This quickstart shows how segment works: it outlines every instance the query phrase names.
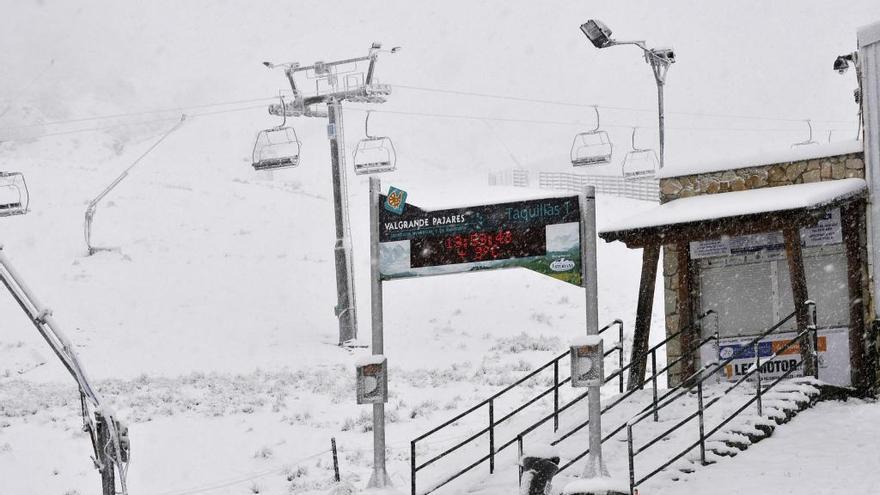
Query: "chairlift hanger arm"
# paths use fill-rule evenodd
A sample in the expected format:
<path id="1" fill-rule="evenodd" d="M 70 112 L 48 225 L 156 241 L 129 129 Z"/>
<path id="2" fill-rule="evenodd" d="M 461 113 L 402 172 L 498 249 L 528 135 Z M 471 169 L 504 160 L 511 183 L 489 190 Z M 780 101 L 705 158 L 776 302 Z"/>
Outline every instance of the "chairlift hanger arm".
<path id="1" fill-rule="evenodd" d="M 625 45 L 635 45 L 643 51 L 646 62 L 651 65 L 657 83 L 661 85 L 665 84 L 665 80 L 666 72 L 674 60 L 661 56 L 654 50 L 647 47 L 646 42 L 642 40 L 626 41 L 609 40 L 608 46 Z"/>

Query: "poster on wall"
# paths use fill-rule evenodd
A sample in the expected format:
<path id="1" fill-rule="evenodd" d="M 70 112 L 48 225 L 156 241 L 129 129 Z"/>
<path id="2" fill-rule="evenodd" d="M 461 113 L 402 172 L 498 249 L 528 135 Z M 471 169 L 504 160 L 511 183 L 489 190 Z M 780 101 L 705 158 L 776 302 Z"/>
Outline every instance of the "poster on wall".
<path id="1" fill-rule="evenodd" d="M 731 256 L 752 253 L 760 251 L 784 251 L 784 238 L 781 232 L 771 232 L 769 233 L 727 237 L 702 241 L 695 241 L 690 243 L 691 259 L 698 259 L 722 256 Z M 803 247 L 815 247 L 842 243 L 841 219 L 839 207 L 825 213 L 825 215 L 815 226 L 801 229 L 801 243 Z"/>
<path id="2" fill-rule="evenodd" d="M 819 379 L 832 385 L 851 386 L 851 369 L 849 357 L 849 328 L 833 328 L 818 331 L 818 341 Z M 735 355 L 738 356 L 725 366 L 722 376 L 733 383 L 752 370 L 755 364 L 754 348 L 745 348 L 755 337 L 744 336 L 736 338 L 720 338 L 719 352 L 720 356 L 714 356 L 715 351 L 712 346 L 704 346 L 701 350 L 701 358 L 704 363 L 711 362 L 718 358 L 723 361 Z M 758 353 L 761 363 L 762 380 L 778 378 L 801 362 L 799 344 L 794 344 L 780 353 L 773 361 L 765 361 L 785 346 L 797 333 L 779 333 L 759 342 Z M 788 377 L 803 377 L 803 368 L 799 367 Z"/>
<path id="3" fill-rule="evenodd" d="M 525 268 L 582 287 L 580 239 L 580 210 L 577 196 L 553 197 L 540 199 L 435 210 L 425 210 L 406 201 L 407 193 L 392 186 L 387 195 L 380 195 L 379 236 L 379 269 L 382 280 L 436 275 L 505 268 Z"/>

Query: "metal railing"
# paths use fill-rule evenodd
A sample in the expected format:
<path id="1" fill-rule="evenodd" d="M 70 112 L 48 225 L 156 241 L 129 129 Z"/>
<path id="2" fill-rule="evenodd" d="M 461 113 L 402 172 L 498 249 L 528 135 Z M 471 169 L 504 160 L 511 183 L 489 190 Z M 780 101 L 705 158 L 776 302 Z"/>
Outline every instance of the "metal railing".
<path id="1" fill-rule="evenodd" d="M 658 421 L 659 403 L 682 387 L 681 384 L 666 391 L 663 395 L 659 394 L 657 380 L 660 375 L 668 374 L 676 364 L 690 358 L 704 346 L 710 343 L 714 343 L 716 357 L 719 350 L 718 345 L 719 339 L 717 329 L 717 314 L 711 310 L 698 317 L 695 323 L 699 323 L 702 328 L 704 319 L 709 321 L 710 329 L 714 330 L 710 336 L 703 339 L 658 370 L 656 354 L 659 349 L 665 346 L 674 339 L 678 338 L 686 331 L 693 331 L 694 327 L 690 326 L 672 334 L 662 341 L 648 349 L 641 357 L 651 357 L 651 374 L 642 380 L 638 387 L 632 387 L 625 393 L 620 389 L 621 394 L 610 404 L 601 409 L 603 415 L 642 389 L 649 381 L 652 386 L 652 402 L 640 412 L 652 412 L 654 421 Z M 519 457 L 523 456 L 525 437 L 551 419 L 546 416 L 517 435 Z M 571 430 L 553 440 L 550 445 L 555 446 L 589 425 L 589 419 L 575 426 Z M 565 470 L 590 453 L 589 447 L 560 466 L 558 473 Z M 621 379 L 627 369 L 633 366 L 632 361 L 606 377 L 606 381 L 616 378 Z M 623 422 L 610 433 L 602 438 L 602 443 L 613 437 L 625 428 L 628 422 Z M 585 392 L 560 409 L 560 413 L 588 395 Z M 691 375 L 682 380 L 683 385 L 695 375 Z M 522 467 L 520 466 L 520 482 L 522 477 Z"/>
<path id="2" fill-rule="evenodd" d="M 489 172 L 488 179 L 488 184 L 491 186 L 502 186 L 525 187 L 529 187 L 529 171 L 524 169 L 508 169 L 495 172 Z"/>
<path id="3" fill-rule="evenodd" d="M 815 303 L 807 300 L 806 304 L 809 317 L 807 326 L 762 362 L 760 358 L 759 345 L 760 341 L 775 332 L 796 315 L 795 311 L 760 334 L 723 361 L 709 363 L 693 375 L 694 380 L 685 380 L 685 385 L 665 396 L 669 398 L 659 405 L 655 405 L 652 411 L 643 411 L 625 423 L 627 433 L 630 493 L 634 494 L 636 488 L 695 449 L 699 447 L 701 464 L 706 465 L 706 440 L 726 425 L 753 404 L 756 403 L 758 415 L 763 417 L 762 395 L 788 377 L 804 363 L 801 361 L 792 366 L 767 386 L 763 387 L 761 372 L 762 367 L 806 337 L 810 358 L 816 363 L 817 331 L 815 315 Z M 644 476 L 636 479 L 635 468 L 635 457 L 695 419 L 698 423 L 698 440 L 679 452 Z M 697 409 L 675 424 L 638 447 L 634 446 L 633 427 L 648 418 L 653 416 L 656 421 L 658 411 L 673 403 L 686 394 L 691 393 L 696 387 Z M 748 380 L 752 375 L 756 375 L 756 394 L 709 431 L 705 432 L 704 415 L 705 410 L 717 403 L 725 396 Z M 754 366 L 740 378 L 718 395 L 704 403 L 703 384 L 706 380 L 720 372 L 735 359 L 741 358 L 744 352 L 754 352 Z M 813 366 L 814 378 L 818 378 L 818 366 Z M 610 438 L 620 430 L 618 429 L 606 438 Z"/>
<path id="4" fill-rule="evenodd" d="M 594 175 L 586 175 L 567 172 L 538 172 L 538 188 L 562 190 L 582 191 L 585 185 L 593 185 L 597 194 L 605 194 L 634 199 L 658 202 L 660 197 L 659 190 L 659 179 L 646 179 L 628 180 L 621 177 Z"/>
<path id="5" fill-rule="evenodd" d="M 508 421 L 528 407 L 551 394 L 553 395 L 553 410 L 546 417 L 554 420 L 554 432 L 558 427 L 559 414 L 587 395 L 583 394 L 568 404 L 561 406 L 559 391 L 562 386 L 570 382 L 570 377 L 560 380 L 560 361 L 569 356 L 569 350 L 565 352 L 481 402 L 460 413 L 436 427 L 412 440 L 410 445 L 411 495 L 417 495 L 417 473 L 452 453 L 488 435 L 489 444 L 487 453 L 466 466 L 452 473 L 440 482 L 419 495 L 425 495 L 431 493 L 480 465 L 488 461 L 490 474 L 495 472 L 495 456 L 518 441 L 517 436 L 501 441 L 497 448 L 496 428 L 503 423 Z M 454 445 L 420 463 L 417 458 L 417 444 L 462 420 L 483 410 L 487 416 L 487 426 L 468 436 Z M 499 418 L 495 418 L 495 403 L 501 397 L 552 366 L 553 372 L 553 385 L 542 391 Z M 617 352 L 618 367 L 624 370 L 623 329 L 623 322 L 618 319 L 600 329 L 599 335 L 613 327 L 618 327 L 618 342 L 604 353 L 605 357 Z M 621 393 L 624 389 L 623 372 L 616 372 L 605 379 L 611 381 L 616 373 L 618 380 L 618 387 Z"/>

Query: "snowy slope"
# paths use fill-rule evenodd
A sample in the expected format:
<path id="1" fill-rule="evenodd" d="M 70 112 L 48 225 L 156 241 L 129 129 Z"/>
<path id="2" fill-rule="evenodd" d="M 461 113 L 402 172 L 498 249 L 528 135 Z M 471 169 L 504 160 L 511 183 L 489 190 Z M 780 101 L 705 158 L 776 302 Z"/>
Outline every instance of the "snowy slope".
<path id="1" fill-rule="evenodd" d="M 52 121 L 274 96 L 284 80 L 260 65 L 263 60 L 313 62 L 364 54 L 372 40 L 405 47 L 399 55 L 381 57 L 378 78 L 396 86 L 386 109 L 404 113 L 373 115 L 373 132 L 394 136 L 401 168 L 382 181 L 405 187 L 416 204 L 485 202 L 533 192 L 484 188 L 486 171 L 515 165 L 570 170 L 567 156 L 573 133 L 592 126 L 592 115 L 583 107 L 530 104 L 421 91 L 414 87 L 457 89 L 648 109 L 644 112 L 602 113 L 620 151 L 626 149 L 631 125 L 653 126 L 654 89 L 648 72 L 636 55 L 600 53 L 585 44 L 574 20 L 593 15 L 660 44 L 675 41 L 678 50 L 703 63 L 677 64 L 667 90 L 670 108 L 763 114 L 765 101 L 745 97 L 717 98 L 717 90 L 699 87 L 697 75 L 726 73 L 741 47 L 767 43 L 738 25 L 744 18 L 769 33 L 782 21 L 814 26 L 816 32 L 841 33 L 876 6 L 869 2 L 823 15 L 782 4 L 757 20 L 747 8 L 704 9 L 685 2 L 661 7 L 663 15 L 688 18 L 697 26 L 734 28 L 722 46 L 704 42 L 710 36 L 684 33 L 682 22 L 658 22 L 647 1 L 628 8 L 567 2 L 550 9 L 538 2 L 478 3 L 464 1 L 413 8 L 411 2 L 185 2 L 159 1 L 141 5 L 93 0 L 74 3 L 18 2 L 0 17 L 5 73 L 0 82 L 0 112 L 11 104 L 0 125 L 0 169 L 25 171 L 32 191 L 32 213 L 0 220 L 0 243 L 36 293 L 54 310 L 102 393 L 131 425 L 134 453 L 129 485 L 136 494 L 233 493 L 319 493 L 329 486 L 328 437 L 339 439 L 343 477 L 360 487 L 366 483 L 370 454 L 367 409 L 354 406 L 352 363 L 364 352 L 336 348 L 332 210 L 324 121 L 296 121 L 303 148 L 303 166 L 269 176 L 254 173 L 248 162 L 255 131 L 279 123 L 251 102 L 225 106 L 245 111 L 193 118 L 132 172 L 97 210 L 94 241 L 120 250 L 86 258 L 81 225 L 86 204 L 178 118 L 177 111 L 43 127 L 20 127 Z M 524 270 L 392 282 L 385 286 L 386 350 L 391 367 L 388 442 L 391 474 L 398 487 L 407 485 L 408 439 L 490 394 L 556 353 L 583 330 L 583 291 Z M 97 475 L 89 461 L 89 442 L 80 431 L 73 385 L 10 297 L 0 299 L 0 494 L 95 494 Z M 779 99 L 779 108 L 803 110 L 815 90 L 838 94 L 832 116 L 821 103 L 808 108 L 829 118 L 855 120 L 849 87 L 811 54 L 851 50 L 850 41 L 840 42 L 812 36 L 799 41 L 796 62 L 828 77 L 812 85 L 767 85 L 768 72 L 736 83 Z M 600 319 L 622 318 L 631 332 L 641 253 L 599 243 Z M 671 159 L 746 147 L 786 146 L 803 132 L 797 123 L 789 133 L 693 133 L 688 118 L 669 116 L 685 131 L 671 132 L 669 151 Z M 349 176 L 361 337 L 368 336 L 366 180 Z M 599 197 L 600 224 L 651 207 L 648 203 Z M 349 151 L 361 132 L 364 105 L 350 105 L 345 114 Z M 26 137 L 155 119 L 162 121 L 28 141 Z M 496 123 L 405 114 L 409 112 L 486 115 L 509 121 Z M 515 123 L 512 119 L 580 122 L 584 125 Z M 655 305 L 655 329 L 662 325 L 661 301 Z M 771 68 L 789 77 L 786 63 Z"/>
<path id="2" fill-rule="evenodd" d="M 32 195 L 32 213 L 4 220 L 4 250 L 70 334 L 85 365 L 108 399 L 132 425 L 136 459 L 130 479 L 138 493 L 155 493 L 229 477 L 226 471 L 252 474 L 274 468 L 267 486 L 286 485 L 281 467 L 309 451 L 324 451 L 331 435 L 340 436 L 341 448 L 351 450 L 350 476 L 362 476 L 367 465 L 366 411 L 353 406 L 353 361 L 367 350 L 348 351 L 336 348 L 335 289 L 332 259 L 333 228 L 325 145 L 310 150 L 301 168 L 267 176 L 253 172 L 247 161 L 252 129 L 265 120 L 261 113 L 194 118 L 139 165 L 99 207 L 94 222 L 94 244 L 119 248 L 86 258 L 81 226 L 86 203 L 157 138 L 143 139 L 116 155 L 107 141 L 65 137 L 14 146 L 3 155 L 3 166 L 26 172 Z M 406 475 L 404 455 L 408 439 L 545 361 L 583 331 L 583 290 L 527 271 L 513 270 L 401 281 L 385 284 L 386 352 L 391 364 L 395 401 L 390 407 L 389 445 L 394 449 L 392 469 L 398 479 Z M 38 478 L 43 488 L 88 491 L 97 478 L 88 464 L 88 440 L 76 430 L 76 399 L 70 381 L 11 299 L 4 297 L 0 308 L 9 318 L 0 337 L 2 414 L 7 417 L 0 444 L 9 444 L 0 473 L 24 473 L 11 493 L 29 493 Z M 421 178 L 385 176 L 383 182 L 407 188 L 414 203 L 433 206 L 481 203 L 547 194 L 540 191 L 481 187 L 483 177 L 434 173 Z M 600 244 L 600 319 L 623 318 L 631 332 L 640 254 L 619 245 Z M 366 180 L 351 176 L 349 182 L 362 339 L 369 336 Z M 43 438 L 65 438 L 54 477 L 21 442 L 33 433 Z M 211 470 L 192 471 L 205 455 L 195 440 L 184 448 L 173 448 L 174 439 L 207 428 L 223 433 L 210 439 Z M 651 207 L 650 203 L 599 196 L 598 211 L 602 221 Z M 326 486 L 322 470 L 299 482 Z M 273 451 L 269 460 L 253 454 L 264 446 Z M 260 430 L 274 441 L 257 440 Z"/>

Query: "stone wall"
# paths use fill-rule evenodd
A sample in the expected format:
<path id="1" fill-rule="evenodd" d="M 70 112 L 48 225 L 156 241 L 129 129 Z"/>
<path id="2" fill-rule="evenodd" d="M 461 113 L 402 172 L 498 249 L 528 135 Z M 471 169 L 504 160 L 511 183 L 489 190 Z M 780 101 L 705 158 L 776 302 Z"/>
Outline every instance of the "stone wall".
<path id="1" fill-rule="evenodd" d="M 661 203 L 681 198 L 699 195 L 737 191 L 794 184 L 816 182 L 853 177 L 865 179 L 863 153 L 855 153 L 809 160 L 751 167 L 725 171 L 713 172 L 661 179 L 660 185 Z"/>
<path id="2" fill-rule="evenodd" d="M 749 167 L 724 171 L 711 172 L 661 179 L 660 184 L 661 203 L 693 196 L 833 180 L 851 177 L 865 178 L 865 171 L 863 153 L 855 153 L 808 160 Z M 664 301 L 666 334 L 670 335 L 681 329 L 681 318 L 677 311 L 678 299 L 678 252 L 674 245 L 665 245 L 663 249 L 662 267 L 664 282 Z M 679 357 L 681 352 L 676 338 L 667 345 L 667 359 L 671 361 Z M 677 384 L 681 380 L 679 367 L 675 366 L 669 374 L 669 386 Z M 694 309 L 699 308 L 695 300 Z M 695 370 L 700 366 L 695 362 Z"/>

